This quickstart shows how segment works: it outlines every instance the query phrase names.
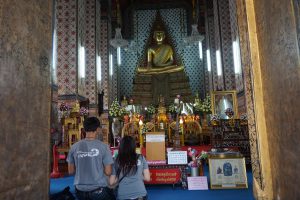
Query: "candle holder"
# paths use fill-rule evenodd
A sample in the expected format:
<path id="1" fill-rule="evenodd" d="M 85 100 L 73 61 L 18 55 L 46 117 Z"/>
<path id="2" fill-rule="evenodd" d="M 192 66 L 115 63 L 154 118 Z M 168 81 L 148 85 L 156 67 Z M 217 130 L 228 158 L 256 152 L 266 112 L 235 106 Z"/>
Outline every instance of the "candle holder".
<path id="1" fill-rule="evenodd" d="M 180 101 L 180 95 L 177 95 L 177 96 L 174 101 L 175 108 L 176 114 L 176 126 L 175 133 L 173 141 L 173 150 L 179 150 L 181 148 L 180 141 L 180 133 L 179 135 L 180 124 L 179 117 L 180 119 L 180 114 L 182 110 L 182 101 Z"/>
<path id="2" fill-rule="evenodd" d="M 140 148 L 143 148 L 143 129 L 144 125 L 142 120 L 140 120 L 139 123 L 139 136 Z"/>

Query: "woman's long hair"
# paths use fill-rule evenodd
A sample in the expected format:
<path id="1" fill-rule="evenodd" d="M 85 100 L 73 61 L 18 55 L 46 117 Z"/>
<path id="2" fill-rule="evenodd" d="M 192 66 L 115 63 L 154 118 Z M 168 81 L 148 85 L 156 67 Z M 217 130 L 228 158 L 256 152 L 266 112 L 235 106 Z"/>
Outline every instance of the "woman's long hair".
<path id="1" fill-rule="evenodd" d="M 136 143 L 134 139 L 130 136 L 126 136 L 124 137 L 123 137 L 120 143 L 118 154 L 116 161 L 118 165 L 118 169 L 117 170 L 116 175 L 119 179 L 119 175 L 121 174 L 122 171 L 123 175 L 134 175 L 137 171 L 137 161 L 138 157 L 136 151 Z"/>

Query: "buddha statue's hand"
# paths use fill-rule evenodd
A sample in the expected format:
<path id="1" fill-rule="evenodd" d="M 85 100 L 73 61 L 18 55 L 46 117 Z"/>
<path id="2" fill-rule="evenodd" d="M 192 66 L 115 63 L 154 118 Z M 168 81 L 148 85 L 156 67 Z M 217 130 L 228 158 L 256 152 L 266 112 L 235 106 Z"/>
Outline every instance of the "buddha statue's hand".
<path id="1" fill-rule="evenodd" d="M 165 63 L 162 63 L 158 66 L 161 67 L 169 66 L 173 65 L 173 60 L 169 60 L 169 61 Z"/>

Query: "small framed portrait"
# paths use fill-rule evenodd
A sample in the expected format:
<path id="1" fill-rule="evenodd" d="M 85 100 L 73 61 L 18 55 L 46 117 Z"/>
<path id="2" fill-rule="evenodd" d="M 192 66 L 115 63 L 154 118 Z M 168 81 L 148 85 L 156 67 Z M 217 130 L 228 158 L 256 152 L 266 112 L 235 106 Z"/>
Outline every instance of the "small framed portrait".
<path id="1" fill-rule="evenodd" d="M 218 157 L 209 157 L 209 165 L 210 185 L 211 189 L 229 189 L 248 188 L 247 173 L 246 174 L 245 158 L 241 156 L 232 156 L 228 155 L 230 156 Z"/>
<path id="2" fill-rule="evenodd" d="M 226 108 L 227 109 L 231 108 L 233 116 L 232 115 L 233 118 L 237 118 L 238 117 L 237 102 L 236 91 L 232 90 L 233 91 L 212 91 L 211 94 L 212 114 L 218 115 L 220 118 L 221 119 L 229 119 L 230 117 L 226 112 Z"/>

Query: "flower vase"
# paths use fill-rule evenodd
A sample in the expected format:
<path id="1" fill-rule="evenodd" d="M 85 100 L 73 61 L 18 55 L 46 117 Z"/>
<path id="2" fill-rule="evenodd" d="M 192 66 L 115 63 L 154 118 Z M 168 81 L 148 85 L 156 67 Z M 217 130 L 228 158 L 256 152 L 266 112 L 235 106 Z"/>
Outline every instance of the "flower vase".
<path id="1" fill-rule="evenodd" d="M 199 171 L 200 173 L 199 167 L 191 167 L 191 177 L 194 177 L 199 176 Z"/>
<path id="2" fill-rule="evenodd" d="M 113 118 L 112 126 L 112 130 L 114 141 L 114 148 L 116 145 L 116 139 L 120 134 L 121 126 L 120 122 L 118 118 Z"/>

